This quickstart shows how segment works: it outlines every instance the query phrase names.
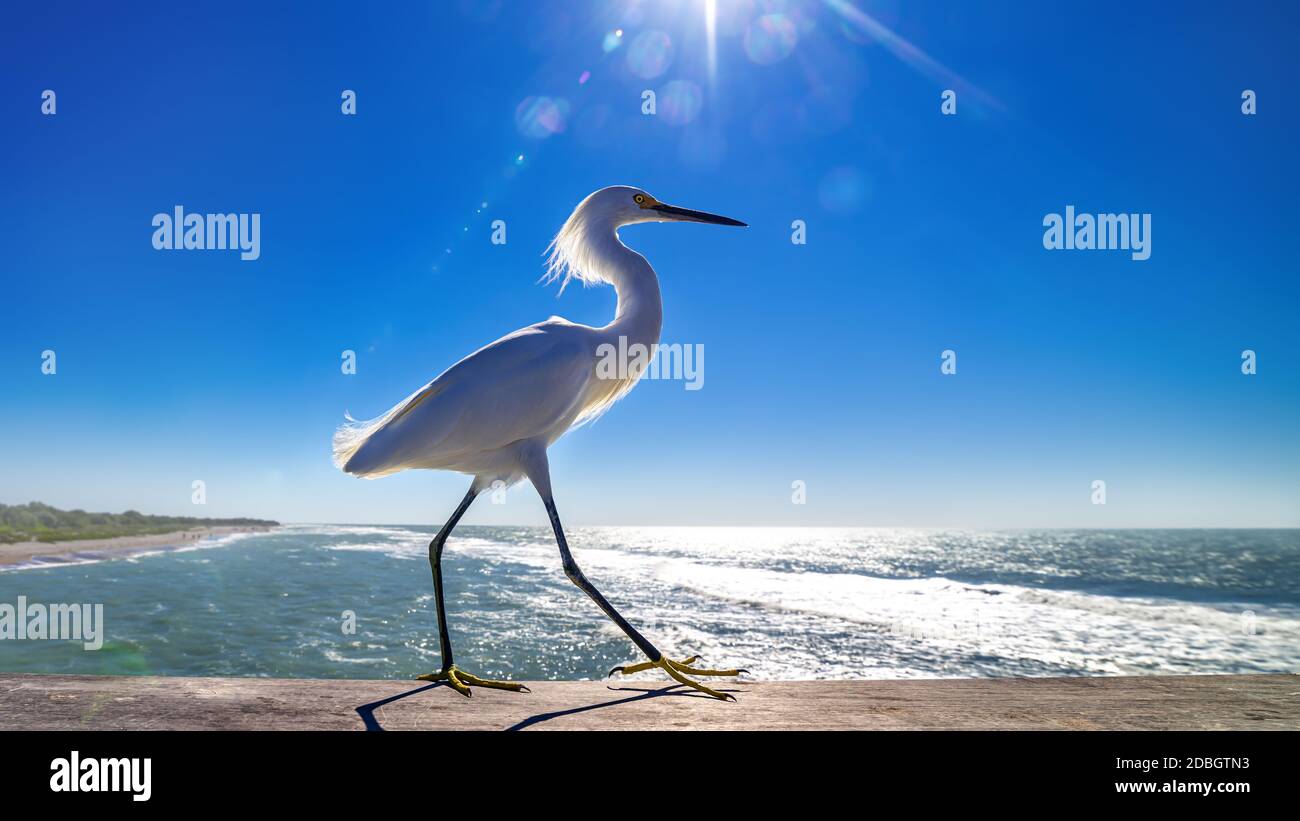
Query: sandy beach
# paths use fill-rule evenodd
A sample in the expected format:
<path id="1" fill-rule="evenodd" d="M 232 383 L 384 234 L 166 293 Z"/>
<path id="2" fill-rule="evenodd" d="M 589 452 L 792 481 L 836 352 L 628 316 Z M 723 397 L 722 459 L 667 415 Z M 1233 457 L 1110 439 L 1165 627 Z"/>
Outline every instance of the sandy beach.
<path id="1" fill-rule="evenodd" d="M 72 560 L 78 557 L 118 558 L 149 551 L 193 546 L 206 539 L 238 533 L 267 532 L 272 528 L 259 526 L 223 526 L 191 529 L 161 534 L 115 537 L 106 539 L 92 539 L 52 542 L 21 542 L 10 544 L 0 544 L 0 566 L 29 563 L 35 561 L 54 562 Z"/>

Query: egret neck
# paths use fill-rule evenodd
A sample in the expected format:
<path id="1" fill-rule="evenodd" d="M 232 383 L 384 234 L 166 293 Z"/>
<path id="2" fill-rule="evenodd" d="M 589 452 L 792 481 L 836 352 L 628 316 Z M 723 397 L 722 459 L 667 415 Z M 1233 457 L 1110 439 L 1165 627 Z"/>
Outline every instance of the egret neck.
<path id="1" fill-rule="evenodd" d="M 616 312 L 613 321 L 601 329 L 608 337 L 607 341 L 624 350 L 638 343 L 652 353 L 660 338 L 662 323 L 662 300 L 657 275 L 645 257 L 623 244 L 615 231 L 610 231 L 608 240 L 600 255 L 600 274 L 615 287 L 617 298 Z M 625 337 L 625 344 L 620 346 L 620 337 Z"/>

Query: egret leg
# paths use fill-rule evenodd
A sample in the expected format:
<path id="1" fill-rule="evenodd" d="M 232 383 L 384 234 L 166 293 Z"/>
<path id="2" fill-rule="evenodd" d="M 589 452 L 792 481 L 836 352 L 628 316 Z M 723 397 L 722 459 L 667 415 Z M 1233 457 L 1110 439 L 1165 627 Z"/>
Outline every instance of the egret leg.
<path id="1" fill-rule="evenodd" d="M 448 630 L 441 571 L 441 559 L 443 548 L 452 531 L 477 496 L 478 490 L 473 485 L 460 504 L 429 545 L 429 559 L 434 582 L 436 607 L 439 626 L 440 652 L 443 666 L 439 672 L 417 676 L 417 680 L 428 681 L 445 681 L 458 692 L 468 697 L 472 695 L 470 686 L 525 692 L 530 690 L 520 683 L 482 679 L 457 668 L 454 663 Z"/>
<path id="2" fill-rule="evenodd" d="M 611 674 L 616 671 L 633 672 L 657 667 L 680 683 L 718 699 L 736 701 L 733 696 L 710 688 L 688 678 L 686 674 L 732 676 L 746 671 L 742 670 L 704 670 L 691 667 L 691 663 L 699 659 L 697 655 L 680 662 L 665 658 L 657 648 L 628 623 L 585 576 L 571 554 L 553 499 L 549 493 L 543 493 L 542 498 L 551 521 L 560 551 L 566 576 L 593 600 L 608 617 L 618 625 L 651 661 L 613 670 Z"/>

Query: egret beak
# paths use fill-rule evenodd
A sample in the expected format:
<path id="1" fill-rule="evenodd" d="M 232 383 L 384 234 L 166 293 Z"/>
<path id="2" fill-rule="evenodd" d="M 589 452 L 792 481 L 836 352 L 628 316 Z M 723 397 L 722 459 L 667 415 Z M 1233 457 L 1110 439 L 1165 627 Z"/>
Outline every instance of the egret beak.
<path id="1" fill-rule="evenodd" d="M 664 215 L 671 221 L 687 221 L 731 226 L 748 227 L 746 223 L 726 217 L 705 212 L 668 205 L 661 203 L 650 207 L 650 210 L 654 210 Z"/>

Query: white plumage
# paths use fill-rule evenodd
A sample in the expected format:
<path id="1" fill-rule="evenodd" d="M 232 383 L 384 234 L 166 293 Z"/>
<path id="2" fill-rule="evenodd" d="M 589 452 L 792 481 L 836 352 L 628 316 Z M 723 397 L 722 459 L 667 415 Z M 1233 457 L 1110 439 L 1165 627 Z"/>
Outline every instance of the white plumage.
<path id="1" fill-rule="evenodd" d="M 598 416 L 629 391 L 641 375 L 634 362 L 619 380 L 597 376 L 597 352 L 603 344 L 641 344 L 651 350 L 660 338 L 662 307 L 657 275 L 645 258 L 623 244 L 616 233 L 620 226 L 642 222 L 686 221 L 742 224 L 733 220 L 661 204 L 641 189 L 615 185 L 593 193 L 579 204 L 550 245 L 547 281 L 577 279 L 586 284 L 613 284 L 619 297 L 614 320 L 599 329 L 555 317 L 509 334 L 464 358 L 385 413 L 371 421 L 350 421 L 338 429 L 333 440 L 334 464 L 347 473 L 370 479 L 407 469 L 442 469 L 473 475 L 480 490 L 498 479 L 510 484 L 529 474 L 541 453 L 568 430 Z"/>

